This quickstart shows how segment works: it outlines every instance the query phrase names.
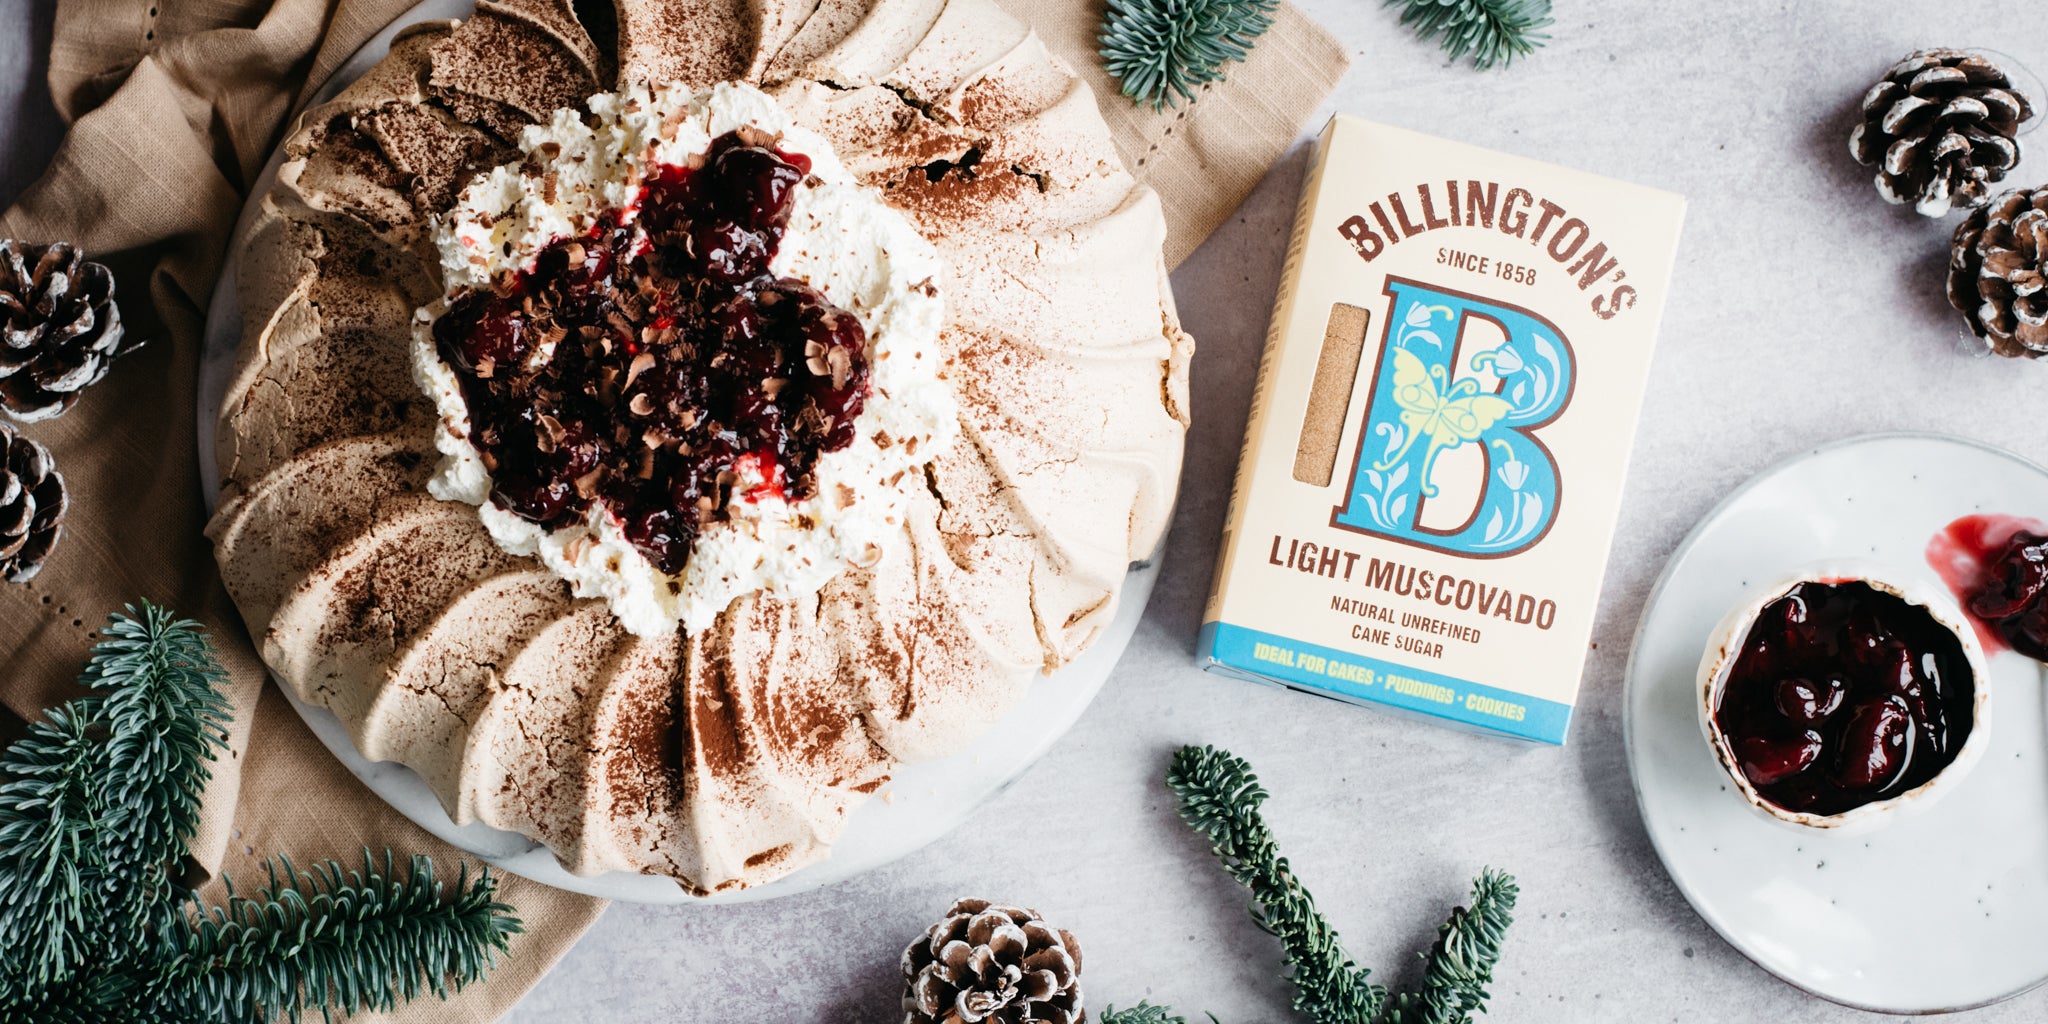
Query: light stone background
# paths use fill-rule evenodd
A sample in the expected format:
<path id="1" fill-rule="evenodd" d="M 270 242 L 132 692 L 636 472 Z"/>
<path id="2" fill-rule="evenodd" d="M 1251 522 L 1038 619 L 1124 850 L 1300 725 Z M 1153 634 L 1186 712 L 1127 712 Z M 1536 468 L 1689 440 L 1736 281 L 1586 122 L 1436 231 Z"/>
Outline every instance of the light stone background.
<path id="1" fill-rule="evenodd" d="M 1038 906 L 1083 939 L 1092 1005 L 1149 998 L 1234 1023 L 1290 1020 L 1276 942 L 1253 927 L 1241 892 L 1176 818 L 1160 780 L 1170 750 L 1184 742 L 1223 744 L 1248 758 L 1274 793 L 1267 813 L 1290 858 L 1357 956 L 1387 982 L 1414 983 L 1419 950 L 1482 865 L 1514 871 L 1524 896 L 1494 988 L 1493 1021 L 1848 1021 L 1872 1018 L 1810 998 L 1759 970 L 1708 930 L 1668 880 L 1638 822 L 1620 735 L 1621 675 L 1642 602 L 1674 545 L 1720 496 L 1760 469 L 1813 443 L 1874 430 L 1956 432 L 2048 458 L 2048 368 L 1963 355 L 1940 285 L 1949 227 L 1881 203 L 1844 148 L 1857 99 L 1892 60 L 1922 45 L 1994 45 L 2048 73 L 2038 0 L 1896 3 L 1745 0 L 1707 5 L 1561 0 L 1550 46 L 1503 73 L 1447 65 L 1374 0 L 1302 0 L 1357 56 L 1331 108 L 1678 191 L 1692 200 L 1570 746 L 1530 748 L 1197 672 L 1191 659 L 1263 332 L 1303 167 L 1303 147 L 1281 160 L 1236 217 L 1175 274 L 1183 321 L 1203 346 L 1193 368 L 1196 417 L 1177 520 L 1153 603 L 1115 678 L 1070 737 L 953 835 L 886 869 L 823 892 L 739 908 L 615 908 L 509 1018 L 515 1022 L 882 1022 L 895 1017 L 898 951 L 957 896 L 972 894 Z M 50 0 L 0 0 L 0 204 L 34 177 L 56 139 L 40 75 Z M 2048 990 L 1962 1019 L 2031 1022 L 2048 1015 Z M 2048 156 L 2033 157 L 2016 179 L 2048 179 Z"/>

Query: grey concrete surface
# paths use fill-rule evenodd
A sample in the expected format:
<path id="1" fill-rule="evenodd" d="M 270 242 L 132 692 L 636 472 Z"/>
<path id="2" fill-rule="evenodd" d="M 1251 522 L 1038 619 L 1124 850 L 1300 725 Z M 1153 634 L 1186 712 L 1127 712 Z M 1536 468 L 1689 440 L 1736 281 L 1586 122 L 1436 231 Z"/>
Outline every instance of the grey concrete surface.
<path id="1" fill-rule="evenodd" d="M 1390 983 L 1416 980 L 1416 951 L 1484 864 L 1519 875 L 1523 910 L 1506 946 L 1489 1019 L 1530 1024 L 1597 1021 L 1849 1021 L 1875 1017 L 1819 1001 L 1775 980 L 1721 941 L 1691 910 L 1658 863 L 1637 817 L 1620 736 L 1622 671 L 1643 600 L 1678 539 L 1720 496 L 1757 470 L 1813 442 L 1878 430 L 1946 430 L 2048 458 L 2047 368 L 1969 356 L 1940 290 L 1949 227 L 1882 204 L 1844 146 L 1859 95 L 1892 60 L 1921 45 L 1990 45 L 2048 72 L 2048 43 L 2037 2 L 1744 1 L 1707 5 L 1561 0 L 1550 46 L 1503 73 L 1449 66 L 1397 25 L 1398 13 L 1370 0 L 1301 0 L 1357 57 L 1330 108 L 1675 190 L 1692 200 L 1571 743 L 1562 750 L 1524 747 L 1198 673 L 1191 660 L 1259 348 L 1304 161 L 1301 147 L 1279 162 L 1241 211 L 1173 277 L 1184 321 L 1203 346 L 1193 368 L 1196 422 L 1163 578 L 1117 675 L 1071 736 L 954 834 L 893 866 L 824 892 L 735 908 L 614 908 L 508 1019 L 514 1022 L 880 1022 L 896 1019 L 898 951 L 955 897 L 974 894 L 1037 905 L 1083 939 L 1092 1005 L 1151 999 L 1234 1023 L 1291 1020 L 1275 942 L 1252 926 L 1241 894 L 1177 820 L 1160 780 L 1169 751 L 1185 741 L 1222 744 L 1248 757 L 1275 794 L 1267 810 L 1288 854 L 1359 958 Z M 0 34 L 0 202 L 26 181 L 21 167 L 48 151 L 48 118 L 33 111 L 42 42 Z M 1960 1016 L 1973 1024 L 2044 1019 L 2048 991 Z M 42 0 L 0 0 L 0 24 L 47 32 Z M 2048 180 L 2048 155 L 2024 162 L 2018 183 Z"/>

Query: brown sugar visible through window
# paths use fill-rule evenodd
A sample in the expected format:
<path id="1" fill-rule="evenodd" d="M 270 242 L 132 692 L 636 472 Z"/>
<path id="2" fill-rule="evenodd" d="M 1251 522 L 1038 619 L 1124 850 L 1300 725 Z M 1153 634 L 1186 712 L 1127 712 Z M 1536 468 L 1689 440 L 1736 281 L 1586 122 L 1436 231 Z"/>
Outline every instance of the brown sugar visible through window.
<path id="1" fill-rule="evenodd" d="M 1345 421 L 1366 338 L 1370 313 L 1361 307 L 1336 302 L 1331 308 L 1298 440 L 1293 471 L 1295 480 L 1320 487 L 1328 485 L 1333 477 Z"/>

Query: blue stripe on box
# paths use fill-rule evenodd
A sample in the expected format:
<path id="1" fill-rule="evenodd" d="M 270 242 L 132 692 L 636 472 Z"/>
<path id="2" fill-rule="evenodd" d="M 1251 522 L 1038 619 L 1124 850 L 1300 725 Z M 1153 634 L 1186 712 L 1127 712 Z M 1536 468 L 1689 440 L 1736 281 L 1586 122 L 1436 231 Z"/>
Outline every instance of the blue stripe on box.
<path id="1" fill-rule="evenodd" d="M 1486 730 L 1553 744 L 1565 742 L 1572 706 L 1519 694 L 1456 678 L 1220 622 L 1204 624 L 1198 649 L 1210 667 L 1259 676 L 1302 689 L 1354 701 L 1387 705 Z"/>

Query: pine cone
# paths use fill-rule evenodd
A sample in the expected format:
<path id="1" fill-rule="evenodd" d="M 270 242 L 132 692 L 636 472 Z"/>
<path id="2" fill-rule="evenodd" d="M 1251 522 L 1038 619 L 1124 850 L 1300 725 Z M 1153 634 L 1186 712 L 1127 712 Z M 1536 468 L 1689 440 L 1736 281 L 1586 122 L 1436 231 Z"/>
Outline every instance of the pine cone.
<path id="1" fill-rule="evenodd" d="M 58 416 L 75 404 L 81 390 L 103 378 L 112 360 L 138 346 L 125 341 L 119 311 L 114 301 L 114 278 L 105 266 L 85 261 L 76 247 L 62 242 L 43 247 L 0 238 L 0 411 L 24 423 Z"/>
<path id="2" fill-rule="evenodd" d="M 1880 195 L 1893 204 L 1912 202 L 1920 214 L 1939 217 L 1955 209 L 1980 207 L 1988 200 L 1987 184 L 2000 181 L 2018 160 L 2017 128 L 2034 114 L 2028 101 L 2013 85 L 2005 71 L 1985 57 L 1957 50 L 1938 49 L 1915 52 L 1897 64 L 1866 95 L 1861 106 L 1864 119 L 1852 132 L 1849 150 L 1861 164 L 1878 166 L 1875 182 Z"/>
<path id="3" fill-rule="evenodd" d="M 1973 212 L 1959 225 L 1953 237 L 1947 288 L 1949 300 L 1993 352 L 2008 357 L 2048 355 L 2048 289 L 2044 289 L 2044 259 L 2048 259 L 2048 189 L 2008 191 L 1990 205 Z"/>
<path id="4" fill-rule="evenodd" d="M 68 498 L 63 479 L 56 470 L 49 451 L 39 443 L 19 435 L 5 422 L 0 420 L 0 579 L 23 584 L 37 575 L 45 559 L 61 536 Z"/>
<path id="5" fill-rule="evenodd" d="M 1037 911 L 975 899 L 962 899 L 903 954 L 902 969 L 906 981 L 905 1024 L 1085 1024 L 1086 1016 L 1079 981 L 1081 950 L 1073 935 L 1044 923 Z"/>

